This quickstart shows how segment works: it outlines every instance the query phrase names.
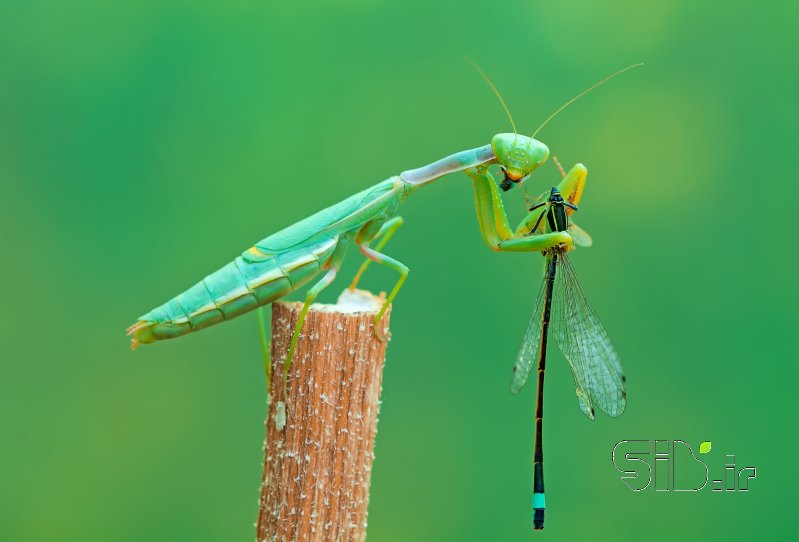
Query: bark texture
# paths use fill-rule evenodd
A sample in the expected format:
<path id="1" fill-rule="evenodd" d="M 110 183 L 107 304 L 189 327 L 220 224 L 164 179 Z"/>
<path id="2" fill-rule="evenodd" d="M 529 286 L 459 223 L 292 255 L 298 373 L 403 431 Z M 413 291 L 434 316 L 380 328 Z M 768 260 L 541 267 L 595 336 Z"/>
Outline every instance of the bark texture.
<path id="1" fill-rule="evenodd" d="M 343 293 L 337 305 L 314 305 L 309 311 L 295 353 L 284 396 L 282 377 L 284 360 L 302 303 L 275 302 L 272 309 L 272 351 L 273 366 L 266 429 L 265 455 L 257 527 L 257 541 L 281 542 L 328 541 L 359 542 L 365 539 L 370 480 L 383 368 L 387 344 L 376 339 L 372 329 L 372 322 L 383 301 L 369 292 L 357 291 Z M 279 402 L 284 402 L 286 409 L 286 425 L 280 430 L 274 421 Z M 389 308 L 380 325 L 388 335 Z"/>

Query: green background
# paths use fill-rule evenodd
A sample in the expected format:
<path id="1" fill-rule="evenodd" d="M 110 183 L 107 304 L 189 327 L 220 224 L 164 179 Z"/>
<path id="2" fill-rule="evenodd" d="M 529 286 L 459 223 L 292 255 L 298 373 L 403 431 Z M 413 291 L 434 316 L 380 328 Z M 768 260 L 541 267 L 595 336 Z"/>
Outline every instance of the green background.
<path id="1" fill-rule="evenodd" d="M 591 172 L 578 221 L 594 236 L 595 246 L 573 256 L 583 284 L 616 343 L 628 373 L 629 405 L 623 417 L 589 422 L 579 413 L 567 364 L 554 354 L 547 375 L 547 530 L 529 533 L 533 386 L 516 398 L 506 391 L 510 370 L 540 278 L 540 256 L 494 254 L 483 245 L 475 221 L 470 181 L 459 174 L 421 190 L 400 209 L 406 221 L 388 251 L 413 269 L 393 313 L 369 516 L 369 540 L 672 540 L 677 536 L 710 539 L 779 539 L 795 532 L 796 376 L 796 264 L 792 217 L 796 196 L 796 9 L 787 2 L 470 2 L 250 2 L 22 2 L 7 0 L 0 5 L 0 234 L 2 238 L 0 539 L 12 541 L 252 540 L 257 506 L 265 400 L 255 317 L 250 315 L 189 337 L 130 352 L 123 330 L 139 316 L 224 264 L 256 240 L 391 175 L 477 145 L 510 128 L 498 102 L 462 56 L 467 52 L 488 71 L 527 134 L 561 103 L 601 77 L 635 61 L 647 64 L 596 91 L 561 114 L 539 136 L 567 166 L 581 160 Z M 748 494 L 630 492 L 609 461 L 617 440 L 654 438 L 714 442 L 707 461 L 717 474 L 726 452 L 759 470 Z M 559 175 L 551 161 L 530 179 L 531 195 L 551 186 Z M 371 268 L 364 285 L 387 290 L 396 276 L 386 269 Z M 521 190 L 504 196 L 514 218 L 525 208 Z M 342 276 L 350 276 L 359 260 L 352 251 Z M 340 288 L 332 287 L 322 298 L 332 302 Z"/>

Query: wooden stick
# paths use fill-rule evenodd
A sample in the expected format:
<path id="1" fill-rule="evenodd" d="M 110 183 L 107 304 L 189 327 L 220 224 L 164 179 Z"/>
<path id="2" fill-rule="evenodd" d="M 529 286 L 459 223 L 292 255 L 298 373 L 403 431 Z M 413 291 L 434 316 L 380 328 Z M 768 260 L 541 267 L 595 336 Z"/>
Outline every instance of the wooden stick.
<path id="1" fill-rule="evenodd" d="M 326 541 L 359 542 L 365 540 L 371 469 L 386 345 L 375 338 L 371 324 L 385 299 L 357 290 L 344 292 L 336 305 L 313 305 L 309 311 L 294 356 L 287 384 L 287 397 L 283 397 L 283 363 L 301 307 L 301 303 L 276 302 L 272 309 L 272 374 L 266 430 L 265 454 L 257 528 L 257 541 L 282 542 Z M 275 424 L 276 407 L 281 400 L 286 402 L 286 425 L 281 431 Z M 384 335 L 388 333 L 390 307 L 381 323 Z"/>

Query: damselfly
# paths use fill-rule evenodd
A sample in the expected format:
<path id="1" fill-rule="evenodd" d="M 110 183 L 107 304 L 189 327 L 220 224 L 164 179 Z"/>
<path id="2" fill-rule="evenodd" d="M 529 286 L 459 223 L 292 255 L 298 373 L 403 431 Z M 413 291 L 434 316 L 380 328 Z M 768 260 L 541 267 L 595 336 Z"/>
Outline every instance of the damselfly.
<path id="1" fill-rule="evenodd" d="M 515 363 L 511 383 L 511 392 L 518 393 L 527 381 L 534 362 L 538 360 L 538 387 L 535 418 L 533 519 L 533 529 L 543 529 L 545 504 L 544 491 L 542 434 L 544 379 L 548 339 L 552 337 L 571 367 L 574 378 L 579 407 L 586 416 L 593 420 L 595 414 L 594 405 L 612 417 L 621 416 L 626 404 L 625 378 L 618 355 L 598 317 L 589 303 L 568 257 L 569 245 L 559 245 L 546 251 L 544 279 L 536 300 L 529 324 Z M 564 200 L 557 188 L 552 189 L 547 199 L 530 207 L 531 212 L 543 207 L 531 231 L 534 235 L 538 230 L 566 232 L 582 235 L 569 221 L 569 213 L 578 209 L 576 205 Z"/>

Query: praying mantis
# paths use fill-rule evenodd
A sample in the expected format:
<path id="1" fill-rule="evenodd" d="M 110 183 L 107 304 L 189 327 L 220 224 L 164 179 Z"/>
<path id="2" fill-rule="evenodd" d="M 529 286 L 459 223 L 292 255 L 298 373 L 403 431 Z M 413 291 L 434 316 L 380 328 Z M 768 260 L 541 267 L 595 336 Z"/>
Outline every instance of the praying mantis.
<path id="1" fill-rule="evenodd" d="M 486 244 L 495 252 L 543 252 L 558 246 L 568 251 L 574 246 L 576 230 L 541 232 L 532 230 L 539 212 L 530 212 L 515 229 L 511 229 L 500 194 L 520 185 L 549 158 L 549 148 L 534 136 L 559 112 L 585 94 L 640 63 L 620 70 L 592 86 L 568 101 L 545 120 L 531 136 L 519 134 L 502 97 L 482 70 L 475 66 L 497 95 L 510 119 L 514 132 L 496 134 L 487 145 L 455 153 L 423 167 L 403 171 L 258 242 L 232 261 L 174 298 L 146 313 L 127 329 L 132 348 L 184 335 L 236 317 L 273 302 L 314 281 L 307 292 L 283 366 L 284 386 L 308 309 L 320 293 L 335 280 L 349 246 L 354 244 L 366 259 L 351 284 L 353 289 L 370 261 L 392 268 L 400 275 L 375 318 L 373 331 L 378 339 L 384 340 L 379 325 L 388 306 L 393 302 L 409 273 L 409 267 L 381 251 L 404 220 L 398 213 L 399 206 L 417 190 L 447 175 L 462 171 L 472 178 L 479 229 Z M 575 205 L 581 196 L 587 175 L 586 167 L 577 163 L 565 176 L 559 187 L 565 200 Z M 504 178 L 498 184 L 488 168 L 497 164 Z"/>
<path id="2" fill-rule="evenodd" d="M 181 336 L 233 318 L 279 299 L 322 275 L 309 289 L 287 355 L 289 365 L 307 310 L 321 292 L 335 280 L 350 243 L 356 245 L 366 260 L 349 287 L 354 288 L 370 260 L 386 266 L 399 273 L 399 278 L 374 319 L 374 330 L 379 339 L 379 323 L 409 274 L 409 267 L 380 251 L 404 220 L 397 213 L 399 205 L 420 188 L 448 174 L 463 171 L 473 179 L 478 223 L 485 243 L 496 252 L 540 252 L 561 244 L 571 247 L 574 241 L 567 231 L 529 236 L 531 224 L 538 213 L 530 213 L 515 230 L 511 230 L 496 181 L 487 167 L 499 163 L 505 176 L 502 187 L 505 191 L 521 183 L 549 157 L 549 149 L 542 142 L 517 133 L 502 133 L 494 136 L 489 145 L 459 152 L 423 167 L 405 171 L 352 196 L 260 241 L 222 268 L 206 277 L 194 286 L 139 318 L 127 331 L 134 349 L 139 345 Z M 577 163 L 566 176 L 570 188 L 562 193 L 578 199 L 587 175 L 586 167 Z M 373 248 L 369 245 L 378 238 L 380 242 Z"/>
<path id="3" fill-rule="evenodd" d="M 557 263 L 560 259 L 567 285 L 581 292 L 565 255 L 576 245 L 591 246 L 591 238 L 568 217 L 577 209 L 587 178 L 587 168 L 579 162 L 566 173 L 554 157 L 563 178 L 547 197 L 542 196 L 515 229 L 511 229 L 500 193 L 520 185 L 549 158 L 549 147 L 535 138 L 540 130 L 563 109 L 603 83 L 640 64 L 629 66 L 592 85 L 557 109 L 529 137 L 519 133 L 502 96 L 482 69 L 467 58 L 491 87 L 507 113 L 514 132 L 495 134 L 487 145 L 458 152 L 422 167 L 403 171 L 256 243 L 235 259 L 174 298 L 141 316 L 127 331 L 132 347 L 186 335 L 257 309 L 268 385 L 272 374 L 261 308 L 312 282 L 299 315 L 282 368 L 283 397 L 287 397 L 287 381 L 294 354 L 308 310 L 319 294 L 336 279 L 349 246 L 355 245 L 365 258 L 349 287 L 353 290 L 371 261 L 391 268 L 400 276 L 374 318 L 373 333 L 378 340 L 385 341 L 379 324 L 408 276 L 410 268 L 382 251 L 404 220 L 398 213 L 400 205 L 419 189 L 447 175 L 462 171 L 472 179 L 478 225 L 485 244 L 495 252 L 540 252 L 546 256 L 547 274 L 539 297 L 514 370 L 511 388 L 516 393 L 525 383 L 532 367 L 532 353 L 537 347 L 539 364 L 534 464 L 533 529 L 543 529 L 544 511 L 543 456 L 541 440 L 543 419 L 543 378 L 550 313 Z M 559 344 L 572 365 L 580 408 L 593 420 L 592 398 L 610 416 L 619 416 L 625 407 L 624 376 L 611 343 L 585 301 L 563 307 L 588 321 L 575 323 L 577 341 L 571 345 L 568 325 Z M 276 429 L 282 430 L 286 423 L 286 403 L 278 401 L 275 412 Z M 503 178 L 498 184 L 489 167 L 498 166 Z"/>

